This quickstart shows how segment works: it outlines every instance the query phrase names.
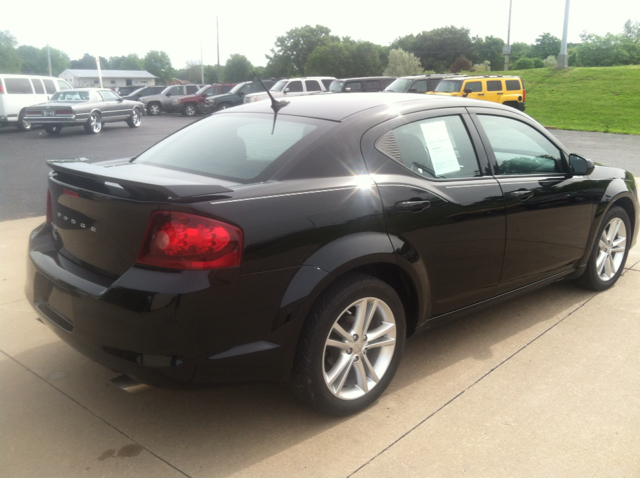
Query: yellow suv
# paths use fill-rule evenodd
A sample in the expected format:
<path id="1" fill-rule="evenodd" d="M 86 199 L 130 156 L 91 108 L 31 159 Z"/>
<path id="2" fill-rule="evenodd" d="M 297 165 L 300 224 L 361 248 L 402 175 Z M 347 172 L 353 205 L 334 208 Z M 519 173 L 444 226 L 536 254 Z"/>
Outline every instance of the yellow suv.
<path id="1" fill-rule="evenodd" d="M 451 77 L 442 80 L 433 92 L 427 94 L 458 96 L 495 102 L 510 106 L 524 112 L 525 106 L 526 93 L 522 79 L 516 76 L 488 75 L 472 77 L 468 76 Z"/>

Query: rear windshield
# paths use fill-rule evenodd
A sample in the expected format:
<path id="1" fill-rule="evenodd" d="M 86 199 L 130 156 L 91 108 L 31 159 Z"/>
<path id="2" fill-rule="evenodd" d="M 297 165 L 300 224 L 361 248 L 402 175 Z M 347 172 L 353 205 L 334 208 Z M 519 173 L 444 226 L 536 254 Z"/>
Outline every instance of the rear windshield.
<path id="1" fill-rule="evenodd" d="M 269 114 L 223 114 L 212 116 L 181 130 L 152 147 L 133 160 L 136 162 L 244 183 L 264 180 L 266 176 L 270 176 L 302 149 L 330 127 L 334 123 L 315 119 L 278 115 L 274 125 L 274 116 Z"/>
<path id="2" fill-rule="evenodd" d="M 462 80 L 442 80 L 438 85 L 435 90 L 435 92 L 442 92 L 451 93 L 460 92 L 462 84 Z"/>

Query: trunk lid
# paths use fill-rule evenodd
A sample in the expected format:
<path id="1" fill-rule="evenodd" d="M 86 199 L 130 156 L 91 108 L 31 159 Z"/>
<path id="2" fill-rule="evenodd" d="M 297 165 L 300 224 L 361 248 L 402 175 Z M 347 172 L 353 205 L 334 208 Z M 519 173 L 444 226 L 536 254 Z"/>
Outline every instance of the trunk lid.
<path id="1" fill-rule="evenodd" d="M 80 266 L 114 277 L 120 276 L 134 264 L 142 243 L 152 213 L 159 209 L 168 210 L 185 209 L 184 203 L 201 201 L 227 197 L 235 183 L 148 165 L 132 163 L 127 159 L 91 164 L 82 159 L 78 160 L 52 160 L 48 162 L 53 171 L 49 178 L 52 210 L 52 234 L 56 247 L 60 254 Z"/>

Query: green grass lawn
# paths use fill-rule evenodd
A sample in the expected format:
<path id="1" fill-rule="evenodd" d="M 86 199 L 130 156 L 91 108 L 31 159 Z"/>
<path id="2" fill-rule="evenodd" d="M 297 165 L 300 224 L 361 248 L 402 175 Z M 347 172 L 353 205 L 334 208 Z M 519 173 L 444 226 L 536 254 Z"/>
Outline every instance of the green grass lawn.
<path id="1" fill-rule="evenodd" d="M 526 97 L 526 113 L 545 126 L 563 129 L 615 133 L 640 134 L 640 65 L 614 67 L 579 68 L 557 71 L 551 68 L 524 70 L 517 70 L 506 72 L 490 72 L 490 74 L 506 74 L 519 76 L 525 81 Z"/>

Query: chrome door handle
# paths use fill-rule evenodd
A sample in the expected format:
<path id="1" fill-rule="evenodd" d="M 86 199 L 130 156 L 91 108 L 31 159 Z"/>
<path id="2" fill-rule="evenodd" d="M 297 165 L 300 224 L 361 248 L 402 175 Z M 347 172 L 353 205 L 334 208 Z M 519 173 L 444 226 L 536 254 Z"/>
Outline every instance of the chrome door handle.
<path id="1" fill-rule="evenodd" d="M 516 190 L 518 191 L 513 191 L 509 193 L 508 194 L 509 197 L 513 198 L 517 198 L 523 200 L 533 196 L 533 192 L 530 190 Z"/>
<path id="2" fill-rule="evenodd" d="M 402 211 L 419 212 L 425 209 L 430 207 L 430 200 L 416 200 L 414 201 L 405 201 L 399 202 L 395 204 L 395 210 Z"/>

